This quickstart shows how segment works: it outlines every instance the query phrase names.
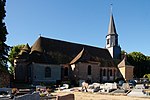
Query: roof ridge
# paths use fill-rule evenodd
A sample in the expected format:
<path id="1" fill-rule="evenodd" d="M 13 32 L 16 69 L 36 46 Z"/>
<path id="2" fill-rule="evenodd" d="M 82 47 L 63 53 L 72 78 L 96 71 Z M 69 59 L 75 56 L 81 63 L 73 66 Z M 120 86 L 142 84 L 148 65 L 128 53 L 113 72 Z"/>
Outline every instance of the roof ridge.
<path id="1" fill-rule="evenodd" d="M 84 46 L 83 48 L 77 55 L 70 63 L 71 64 L 72 64 L 79 60 L 81 57 L 84 51 Z"/>
<path id="2" fill-rule="evenodd" d="M 105 50 L 107 48 L 103 48 L 90 45 L 86 44 L 82 44 L 74 42 L 61 40 L 57 39 L 49 38 L 41 36 L 36 40 L 38 40 L 40 38 L 51 40 L 62 42 L 69 43 L 69 44 L 82 45 L 84 47 L 90 47 L 100 49 L 104 49 Z"/>

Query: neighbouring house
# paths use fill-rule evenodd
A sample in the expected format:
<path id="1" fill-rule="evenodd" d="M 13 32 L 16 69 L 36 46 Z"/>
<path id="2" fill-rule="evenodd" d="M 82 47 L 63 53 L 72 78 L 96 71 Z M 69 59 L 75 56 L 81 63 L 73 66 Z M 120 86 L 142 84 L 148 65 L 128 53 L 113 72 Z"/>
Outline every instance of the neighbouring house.
<path id="1" fill-rule="evenodd" d="M 119 71 L 120 71 L 122 75 L 126 82 L 127 81 L 132 80 L 134 76 L 133 74 L 134 66 L 131 65 L 127 62 L 126 57 L 126 55 L 123 60 L 118 64 Z"/>
<path id="2" fill-rule="evenodd" d="M 115 80 L 117 78 L 121 76 L 119 72 L 120 72 L 117 66 L 114 62 L 115 59 L 121 60 L 121 49 L 118 42 L 118 35 L 115 27 L 113 15 L 111 13 L 109 26 L 108 31 L 108 33 L 106 37 L 106 48 L 102 48 L 81 44 L 68 42 L 60 40 L 53 39 L 40 36 L 31 47 L 28 44 L 24 46 L 24 47 L 14 61 L 15 69 L 15 78 L 16 82 L 26 82 L 34 84 L 38 84 L 42 82 L 48 83 L 51 82 L 66 81 L 70 81 L 74 84 L 76 83 L 80 84 L 81 82 L 86 80 L 90 82 L 111 82 Z"/>

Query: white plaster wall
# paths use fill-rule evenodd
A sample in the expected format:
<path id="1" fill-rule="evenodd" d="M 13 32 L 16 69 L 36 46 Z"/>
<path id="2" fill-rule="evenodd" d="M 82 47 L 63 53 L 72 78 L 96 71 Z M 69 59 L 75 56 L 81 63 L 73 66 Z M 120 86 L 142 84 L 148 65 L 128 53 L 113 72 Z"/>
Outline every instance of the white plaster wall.
<path id="1" fill-rule="evenodd" d="M 111 48 L 108 48 L 108 50 L 112 57 L 113 59 L 114 56 L 113 51 L 114 53 L 113 49 L 114 51 L 113 47 L 109 47 Z"/>
<path id="2" fill-rule="evenodd" d="M 116 45 L 115 42 L 115 35 L 113 36 L 108 35 L 106 38 L 106 48 L 112 47 Z M 109 39 L 109 44 L 107 44 L 107 39 Z"/>

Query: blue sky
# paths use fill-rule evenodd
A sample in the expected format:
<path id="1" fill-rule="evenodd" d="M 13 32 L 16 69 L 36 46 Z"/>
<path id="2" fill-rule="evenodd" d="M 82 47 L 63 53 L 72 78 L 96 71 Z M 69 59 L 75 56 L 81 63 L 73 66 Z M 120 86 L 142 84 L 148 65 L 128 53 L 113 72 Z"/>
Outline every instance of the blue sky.
<path id="1" fill-rule="evenodd" d="M 6 43 L 11 46 L 20 44 L 24 44 L 28 43 L 31 47 L 38 38 L 40 34 L 45 37 L 62 40 L 77 43 L 89 45 L 98 47 L 103 48 L 105 47 L 105 38 L 107 34 L 110 15 L 110 4 L 113 3 L 113 13 L 115 21 L 117 32 L 119 36 L 119 43 L 122 49 L 129 53 L 135 51 L 141 52 L 146 55 L 150 55 L 150 10 L 150 0 L 7 0 L 6 5 L 6 14 L 5 21 L 9 34 L 7 35 L 7 39 Z"/>

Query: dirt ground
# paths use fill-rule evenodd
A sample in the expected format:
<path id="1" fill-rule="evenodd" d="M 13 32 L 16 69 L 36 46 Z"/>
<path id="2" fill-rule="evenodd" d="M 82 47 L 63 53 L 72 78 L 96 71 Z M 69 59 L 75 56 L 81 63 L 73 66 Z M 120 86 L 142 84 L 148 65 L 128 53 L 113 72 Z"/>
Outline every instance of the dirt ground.
<path id="1" fill-rule="evenodd" d="M 75 100 L 150 100 L 150 96 L 149 98 L 136 97 L 122 96 L 108 95 L 105 94 L 104 96 L 104 94 L 92 93 L 76 92 L 70 92 L 73 93 L 75 96 Z M 70 93 L 58 92 L 56 93 L 52 93 L 55 95 L 63 95 L 68 94 Z"/>

